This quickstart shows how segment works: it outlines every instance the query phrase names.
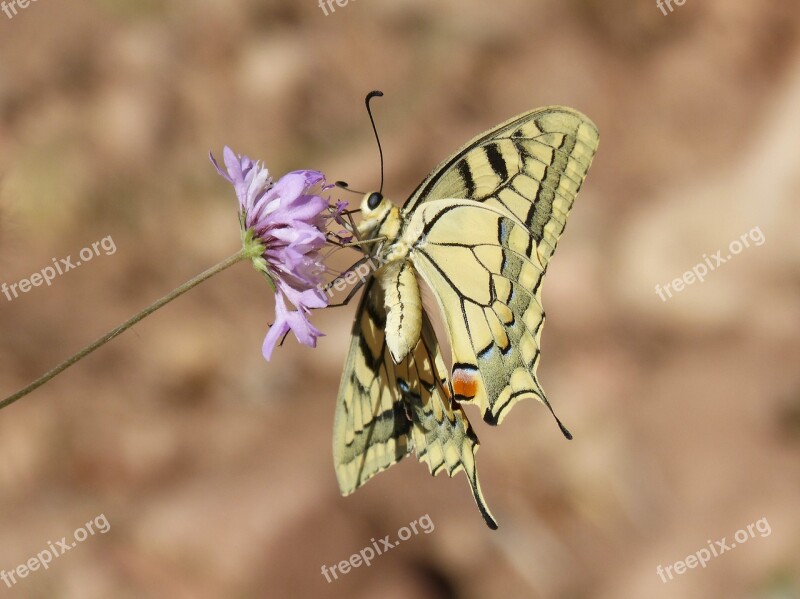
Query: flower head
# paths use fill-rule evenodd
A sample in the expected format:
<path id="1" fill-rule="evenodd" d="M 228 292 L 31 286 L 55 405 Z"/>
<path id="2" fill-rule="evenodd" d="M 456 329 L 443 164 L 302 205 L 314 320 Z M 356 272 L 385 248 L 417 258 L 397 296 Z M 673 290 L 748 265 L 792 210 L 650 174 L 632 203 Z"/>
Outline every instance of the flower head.
<path id="1" fill-rule="evenodd" d="M 264 340 L 263 355 L 268 361 L 274 348 L 290 330 L 302 344 L 315 347 L 317 338 L 324 334 L 310 324 L 308 317 L 311 309 L 326 307 L 329 301 L 323 290 L 323 275 L 325 268 L 320 253 L 326 242 L 326 228 L 335 211 L 319 193 L 326 189 L 324 174 L 311 170 L 292 171 L 274 182 L 264 166 L 246 156 L 237 155 L 227 146 L 223 150 L 224 171 L 211 154 L 210 159 L 219 173 L 233 185 L 239 202 L 243 244 L 256 269 L 264 273 L 274 287 L 276 295 L 276 319 Z M 287 307 L 286 299 L 297 309 L 292 310 Z"/>

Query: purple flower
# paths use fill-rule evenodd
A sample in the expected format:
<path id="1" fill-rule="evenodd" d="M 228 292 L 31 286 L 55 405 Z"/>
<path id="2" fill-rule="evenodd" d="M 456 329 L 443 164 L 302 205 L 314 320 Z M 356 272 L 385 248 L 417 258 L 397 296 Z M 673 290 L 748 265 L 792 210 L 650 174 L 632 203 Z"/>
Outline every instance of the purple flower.
<path id="1" fill-rule="evenodd" d="M 350 232 L 348 223 L 344 220 L 344 214 L 348 207 L 348 203 L 340 200 L 336 202 L 335 206 L 331 206 L 330 211 L 330 218 L 335 222 L 346 228 L 335 233 L 342 242 L 348 242 L 352 240 L 353 234 Z"/>
<path id="2" fill-rule="evenodd" d="M 328 298 L 323 290 L 324 284 L 322 276 L 326 270 L 319 252 L 326 244 L 326 227 L 333 214 L 328 200 L 315 193 L 326 189 L 324 175 L 318 171 L 306 170 L 290 172 L 273 183 L 268 171 L 261 163 L 252 161 L 249 157 L 237 155 L 226 145 L 223 155 L 226 172 L 222 169 L 211 154 L 210 159 L 219 173 L 234 186 L 239 202 L 243 244 L 255 267 L 266 275 L 276 290 L 276 319 L 267 334 L 262 349 L 265 358 L 269 360 L 275 347 L 290 330 L 301 343 L 315 348 L 317 338 L 324 334 L 310 324 L 308 318 L 311 308 L 322 308 L 328 305 Z M 287 309 L 286 299 L 295 306 L 295 310 Z"/>
<path id="3" fill-rule="evenodd" d="M 344 219 L 343 215 L 348 207 L 348 203 L 340 200 L 336 202 L 336 206 L 332 208 L 332 217 L 334 221 L 343 226 L 348 226 Z"/>

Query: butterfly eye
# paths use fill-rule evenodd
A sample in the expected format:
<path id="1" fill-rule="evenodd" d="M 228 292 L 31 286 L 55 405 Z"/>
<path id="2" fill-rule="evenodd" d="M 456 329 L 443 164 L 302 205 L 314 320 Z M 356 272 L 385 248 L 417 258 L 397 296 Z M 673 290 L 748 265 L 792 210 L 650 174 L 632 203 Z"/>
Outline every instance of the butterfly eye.
<path id="1" fill-rule="evenodd" d="M 373 192 L 368 198 L 367 205 L 370 210 L 374 210 L 378 208 L 378 207 L 382 201 L 383 197 L 381 193 L 377 192 Z"/>

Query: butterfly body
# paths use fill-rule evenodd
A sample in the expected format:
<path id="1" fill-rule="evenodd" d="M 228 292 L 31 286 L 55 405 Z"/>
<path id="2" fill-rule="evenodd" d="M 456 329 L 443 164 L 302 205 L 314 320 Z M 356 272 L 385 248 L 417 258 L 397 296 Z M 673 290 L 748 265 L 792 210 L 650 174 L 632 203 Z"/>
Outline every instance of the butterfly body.
<path id="1" fill-rule="evenodd" d="M 520 115 L 471 140 L 425 179 L 400 209 L 378 192 L 365 195 L 361 207 L 363 219 L 357 230 L 361 239 L 372 240 L 370 252 L 380 265 L 367 285 L 356 314 L 350 350 L 340 386 L 334 429 L 334 461 L 341 492 L 347 494 L 413 450 L 433 473 L 465 471 L 479 510 L 490 527 L 497 528 L 480 490 L 474 458 L 479 443 L 461 404 L 476 404 L 489 424 L 498 424 L 518 400 L 536 398 L 552 410 L 536 377 L 544 313 L 541 303 L 541 283 L 572 204 L 592 160 L 598 141 L 596 126 L 586 117 L 567 107 L 548 107 Z M 422 305 L 421 286 L 430 289 L 442 316 L 451 352 L 452 367 L 448 370 L 430 320 Z"/>

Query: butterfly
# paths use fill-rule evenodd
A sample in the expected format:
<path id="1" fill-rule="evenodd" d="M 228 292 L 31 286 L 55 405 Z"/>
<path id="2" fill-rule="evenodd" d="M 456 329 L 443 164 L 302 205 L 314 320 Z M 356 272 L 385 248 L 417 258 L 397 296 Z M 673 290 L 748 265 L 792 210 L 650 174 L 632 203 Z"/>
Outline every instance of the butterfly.
<path id="1" fill-rule="evenodd" d="M 399 208 L 379 192 L 364 194 L 357 236 L 370 242 L 366 258 L 374 266 L 357 309 L 336 406 L 333 439 L 334 464 L 341 493 L 347 495 L 413 451 L 434 475 L 445 470 L 451 477 L 464 470 L 479 510 L 489 528 L 498 528 L 481 491 L 474 457 L 480 443 L 462 406 L 476 404 L 486 422 L 496 426 L 522 398 L 535 398 L 553 411 L 536 377 L 544 313 L 541 301 L 541 284 L 574 200 L 580 189 L 599 143 L 598 129 L 586 116 L 568 107 L 552 106 L 523 113 L 472 139 L 433 171 Z M 425 285 L 435 298 L 446 332 L 452 366 L 447 366 L 429 314 L 424 310 L 421 290 Z M 572 436 L 556 417 L 557 423 L 568 440 Z"/>

